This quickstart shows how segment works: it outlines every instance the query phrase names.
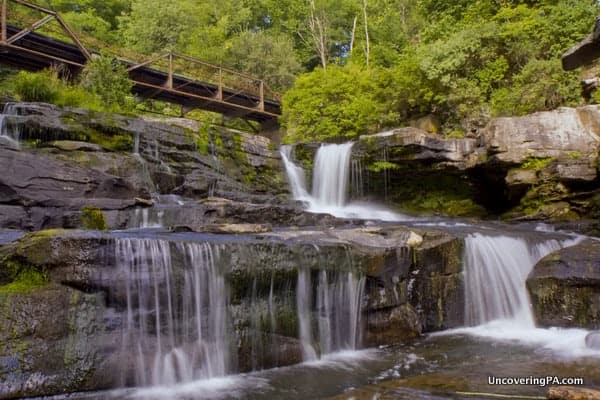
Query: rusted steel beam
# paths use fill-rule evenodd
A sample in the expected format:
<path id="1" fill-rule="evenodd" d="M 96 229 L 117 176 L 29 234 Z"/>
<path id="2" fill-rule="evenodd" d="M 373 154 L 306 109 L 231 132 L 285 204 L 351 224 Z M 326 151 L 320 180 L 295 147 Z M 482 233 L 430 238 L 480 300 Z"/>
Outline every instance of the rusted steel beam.
<path id="1" fill-rule="evenodd" d="M 4 45 L 5 44 L 7 40 L 7 18 L 8 8 L 7 4 L 8 0 L 2 0 L 1 19 L 1 41 Z"/>
<path id="2" fill-rule="evenodd" d="M 84 56 L 88 61 L 91 59 L 91 54 L 90 54 L 82 43 L 77 36 L 68 26 L 62 18 L 57 14 L 55 14 L 55 18 L 75 43 Z"/>
<path id="3" fill-rule="evenodd" d="M 35 55 L 54 61 L 71 65 L 82 69 L 85 65 L 69 60 L 63 58 L 57 57 L 44 53 L 33 50 L 19 46 L 14 45 L 10 44 L 6 44 L 5 46 L 10 49 L 14 49 L 20 51 L 21 51 Z"/>
<path id="4" fill-rule="evenodd" d="M 170 89 L 136 80 L 132 80 L 133 83 L 138 85 L 165 92 L 169 92 L 177 95 L 189 97 L 193 99 L 202 100 L 209 102 L 221 104 L 236 108 L 242 110 L 247 110 L 251 112 L 257 112 L 257 109 L 252 107 L 248 107 L 234 103 L 225 101 L 225 100 L 220 101 L 212 97 L 207 97 L 187 92 L 180 91 L 175 89 Z M 280 115 L 265 111 L 260 111 L 260 114 L 271 117 L 276 118 Z"/>
<path id="5" fill-rule="evenodd" d="M 169 89 L 173 89 L 173 54 L 171 53 L 169 53 L 168 58 L 168 71 L 167 86 Z"/>
<path id="6" fill-rule="evenodd" d="M 150 59 L 146 61 L 139 64 L 134 65 L 127 69 L 128 72 L 141 68 L 160 60 L 160 59 L 165 58 L 170 54 L 166 53 L 159 56 Z"/>
<path id="7" fill-rule="evenodd" d="M 54 19 L 54 16 L 48 15 L 42 19 L 37 21 L 30 26 L 32 27 L 24 29 L 8 38 L 5 43 L 11 44 L 40 28 L 45 24 Z"/>
<path id="8" fill-rule="evenodd" d="M 223 91 L 222 72 L 222 68 L 219 67 L 218 72 L 218 88 L 217 92 L 216 97 L 219 101 L 222 101 L 223 99 Z"/>

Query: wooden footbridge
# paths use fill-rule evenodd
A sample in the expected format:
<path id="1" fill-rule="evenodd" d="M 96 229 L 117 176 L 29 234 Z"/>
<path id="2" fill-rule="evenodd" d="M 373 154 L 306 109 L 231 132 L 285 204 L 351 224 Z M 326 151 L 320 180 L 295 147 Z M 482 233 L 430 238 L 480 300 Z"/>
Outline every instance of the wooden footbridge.
<path id="1" fill-rule="evenodd" d="M 140 62 L 132 61 L 122 57 L 115 58 L 126 66 L 133 84 L 133 92 L 142 98 L 159 100 L 181 105 L 184 112 L 194 109 L 201 109 L 220 113 L 229 117 L 238 117 L 268 126 L 276 124 L 277 118 L 281 113 L 279 96 L 271 90 L 263 80 L 238 72 L 208 63 L 186 55 L 171 52 Z M 88 61 L 97 54 L 89 51 L 77 35 L 56 12 L 23 0 L 2 0 L 1 19 L 0 63 L 21 69 L 35 71 L 53 66 L 60 65 L 74 75 L 79 74 Z M 58 26 L 58 32 L 51 35 L 41 32 L 43 28 L 51 25 Z"/>

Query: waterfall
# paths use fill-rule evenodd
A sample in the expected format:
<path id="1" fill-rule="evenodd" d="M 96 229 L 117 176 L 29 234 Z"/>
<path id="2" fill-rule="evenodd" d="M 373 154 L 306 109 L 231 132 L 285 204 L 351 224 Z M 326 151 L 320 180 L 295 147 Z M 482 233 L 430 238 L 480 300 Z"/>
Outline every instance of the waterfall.
<path id="1" fill-rule="evenodd" d="M 526 287 L 526 279 L 536 263 L 547 254 L 558 250 L 569 243 L 562 243 L 555 239 L 551 239 L 533 244 L 524 239 L 504 236 L 485 236 L 478 233 L 467 235 L 465 242 L 464 258 L 465 284 L 465 322 L 469 327 L 483 324 L 493 320 L 509 320 L 524 328 L 535 328 L 534 320 Z"/>
<path id="2" fill-rule="evenodd" d="M 360 344 L 360 332 L 361 300 L 364 287 L 365 277 L 358 278 L 351 272 L 334 274 L 334 279 L 330 281 L 331 274 L 326 271 L 320 271 L 317 289 L 317 308 L 320 348 L 322 354 L 330 353 L 341 350 L 356 350 Z"/>
<path id="3" fill-rule="evenodd" d="M 18 110 L 16 103 L 12 103 L 8 102 L 4 106 L 2 113 L 0 115 L 0 136 L 8 139 L 18 147 L 21 136 L 21 129 L 20 125 L 10 124 L 8 119 L 5 117 L 10 116 L 15 116 L 19 115 Z"/>
<path id="4" fill-rule="evenodd" d="M 291 146 L 282 146 L 280 153 L 284 164 L 294 199 L 306 202 L 308 206 L 308 211 L 319 213 L 328 213 L 340 218 L 378 219 L 388 221 L 406 221 L 413 218 L 391 211 L 373 204 L 367 204 L 347 203 L 348 188 L 352 166 L 350 161 L 353 142 L 342 144 L 322 144 L 316 153 L 314 163 L 312 190 L 310 195 L 307 189 L 303 170 L 291 160 Z M 362 175 L 360 163 L 355 163 L 352 175 L 353 190 L 361 195 L 362 188 L 356 185 L 362 186 Z"/>
<path id="5" fill-rule="evenodd" d="M 136 385 L 165 385 L 225 375 L 229 371 L 228 364 L 227 294 L 224 277 L 217 269 L 218 248 L 205 243 L 193 243 L 177 244 L 174 249 L 183 256 L 183 268 L 175 271 L 172 266 L 172 250 L 169 242 L 149 239 L 116 239 L 116 256 L 117 266 L 124 275 L 126 288 L 127 318 L 124 325 L 123 342 L 123 352 L 136 352 L 133 368 L 133 380 Z"/>
<path id="6" fill-rule="evenodd" d="M 335 272 L 319 271 L 316 291 L 316 315 L 315 322 L 318 333 L 317 346 L 313 346 L 313 319 L 310 312 L 313 298 L 313 293 L 309 269 L 299 270 L 297 286 L 297 310 L 299 325 L 299 335 L 302 346 L 304 361 L 313 361 L 318 359 L 316 347 L 320 350 L 321 356 L 343 350 L 355 350 L 360 346 L 361 336 L 361 302 L 365 281 L 364 277 L 358 278 L 353 272 Z"/>
<path id="7" fill-rule="evenodd" d="M 308 361 L 313 361 L 317 359 L 317 355 L 312 343 L 312 331 L 311 314 L 312 294 L 309 270 L 301 269 L 298 273 L 296 296 L 297 315 L 299 328 L 299 338 L 302 346 L 303 360 Z"/>
<path id="8" fill-rule="evenodd" d="M 281 156 L 287 172 L 289 182 L 292 192 L 293 198 L 297 200 L 309 200 L 311 196 L 308 193 L 306 186 L 306 182 L 304 170 L 300 167 L 295 165 L 291 160 L 291 156 L 292 146 L 281 146 Z"/>
<path id="9" fill-rule="evenodd" d="M 322 206 L 326 206 L 343 207 L 346 203 L 350 165 L 350 159 L 353 143 L 338 144 L 321 145 L 315 157 L 312 192 L 313 197 L 317 203 Z"/>

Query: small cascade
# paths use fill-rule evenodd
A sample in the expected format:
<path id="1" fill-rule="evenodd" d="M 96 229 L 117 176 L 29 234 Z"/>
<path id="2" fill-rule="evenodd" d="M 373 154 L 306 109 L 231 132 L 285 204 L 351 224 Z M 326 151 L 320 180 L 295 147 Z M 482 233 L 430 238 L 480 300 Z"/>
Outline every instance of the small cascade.
<path id="1" fill-rule="evenodd" d="M 347 197 L 350 191 L 362 197 L 362 168 L 358 160 L 351 169 L 351 155 L 353 142 L 342 144 L 331 144 L 321 145 L 315 156 L 313 175 L 312 194 L 307 191 L 304 175 L 304 171 L 291 160 L 291 146 L 282 146 L 281 153 L 294 199 L 308 203 L 308 211 L 319 213 L 328 213 L 337 217 L 346 218 L 376 219 L 390 221 L 404 221 L 412 219 L 408 216 L 393 212 L 373 204 L 347 203 Z M 352 188 L 348 188 L 349 181 L 352 176 Z"/>
<path id="2" fill-rule="evenodd" d="M 466 297 L 465 322 L 467 326 L 476 326 L 495 320 L 511 320 L 523 328 L 533 328 L 535 324 L 525 283 L 528 275 L 536 263 L 546 255 L 560 249 L 566 244 L 553 239 L 531 244 L 526 239 L 503 236 L 485 236 L 479 233 L 475 233 L 467 236 L 465 240 L 465 259 L 464 264 Z"/>
<path id="3" fill-rule="evenodd" d="M 311 317 L 312 295 L 312 289 L 309 270 L 301 269 L 298 273 L 298 278 L 296 292 L 297 313 L 299 329 L 299 337 L 302 347 L 304 361 L 313 361 L 317 359 L 317 354 L 312 344 L 312 328 Z"/>
<path id="4" fill-rule="evenodd" d="M 158 210 L 154 208 L 141 208 L 137 207 L 139 208 L 135 208 L 132 227 L 135 228 L 159 228 L 164 226 L 163 223 L 164 210 Z"/>
<path id="5" fill-rule="evenodd" d="M 140 147 L 140 134 L 139 132 L 135 132 L 134 139 L 133 151 L 132 151 L 134 156 L 138 156 L 140 155 L 139 151 Z"/>
<path id="6" fill-rule="evenodd" d="M 364 191 L 363 168 L 362 162 L 361 158 L 351 159 L 351 190 L 353 198 L 357 198 L 359 199 L 364 197 Z"/>
<path id="7" fill-rule="evenodd" d="M 361 306 L 361 300 L 364 287 L 365 278 L 357 278 L 352 272 L 333 274 L 335 279 L 329 280 L 332 274 L 325 271 L 320 271 L 317 289 L 317 307 L 319 331 L 319 335 L 321 354 L 325 354 L 343 350 L 355 350 L 360 346 L 361 332 L 360 328 Z"/>
<path id="8" fill-rule="evenodd" d="M 351 141 L 350 143 L 340 144 L 322 145 L 316 154 L 313 175 L 312 193 L 315 200 L 319 205 L 324 206 L 343 207 L 346 203 L 348 188 L 350 157 L 353 144 Z"/>
<path id="9" fill-rule="evenodd" d="M 19 115 L 18 110 L 16 103 L 11 103 L 9 102 L 5 104 L 1 114 L 0 115 L 0 136 L 7 139 L 18 147 L 22 134 L 20 125 L 10 124 L 8 119 L 5 117 L 10 116 L 15 116 Z"/>
<path id="10" fill-rule="evenodd" d="M 388 199 L 390 180 L 390 172 L 388 168 L 383 168 L 382 173 L 383 173 L 384 187 L 384 200 L 387 201 Z M 382 152 L 382 161 L 386 164 L 390 163 L 389 162 L 389 158 L 388 149 L 387 145 L 383 147 Z"/>
<path id="11" fill-rule="evenodd" d="M 361 338 L 361 300 L 365 282 L 365 277 L 359 278 L 352 272 L 335 272 L 319 271 L 316 292 L 314 294 L 309 270 L 301 270 L 298 275 L 297 290 L 297 309 L 299 325 L 299 336 L 302 344 L 304 361 L 314 361 L 318 359 L 316 348 L 318 348 L 321 356 L 343 350 L 355 350 L 360 346 Z M 313 297 L 316 293 L 316 317 L 315 320 L 318 332 L 317 345 L 313 345 L 313 318 L 310 311 L 313 304 Z"/>
<path id="12" fill-rule="evenodd" d="M 289 182 L 292 192 L 293 198 L 297 200 L 304 200 L 308 201 L 311 197 L 306 188 L 306 180 L 304 170 L 300 167 L 294 164 L 291 160 L 292 146 L 281 146 L 281 156 L 287 172 Z"/>
<path id="13" fill-rule="evenodd" d="M 219 257 L 218 248 L 205 243 L 183 243 L 175 245 L 176 251 L 182 255 L 184 268 L 175 270 L 172 265 L 172 248 L 168 241 L 148 239 L 116 239 L 116 255 L 117 265 L 124 275 L 126 283 L 127 316 L 123 336 L 123 349 L 125 353 L 133 351 L 137 354 L 132 371 L 125 371 L 127 383 L 133 380 L 137 386 L 167 385 L 201 379 L 222 376 L 229 372 L 228 366 L 229 354 L 227 319 L 227 294 L 224 277 L 217 269 L 216 263 Z"/>

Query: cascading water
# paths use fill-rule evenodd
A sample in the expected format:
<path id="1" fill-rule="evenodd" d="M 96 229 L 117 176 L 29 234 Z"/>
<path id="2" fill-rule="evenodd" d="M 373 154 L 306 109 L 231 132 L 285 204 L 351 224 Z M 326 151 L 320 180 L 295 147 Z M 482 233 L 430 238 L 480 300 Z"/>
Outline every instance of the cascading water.
<path id="1" fill-rule="evenodd" d="M 313 174 L 313 180 L 312 193 L 317 205 L 324 207 L 330 206 L 337 207 L 343 207 L 346 203 L 350 165 L 350 159 L 353 142 L 341 144 L 322 145 L 316 153 Z"/>
<path id="2" fill-rule="evenodd" d="M 577 356 L 591 354 L 584 343 L 588 331 L 581 329 L 545 329 L 536 327 L 525 282 L 528 275 L 539 260 L 545 256 L 561 248 L 574 245 L 581 241 L 583 237 L 574 237 L 564 240 L 552 239 L 534 242 L 528 239 L 503 236 L 488 236 L 477 233 L 466 236 L 465 241 L 464 263 L 465 279 L 465 322 L 468 327 L 450 330 L 442 334 L 464 333 L 499 340 L 512 340 L 537 346 L 552 350 L 561 354 Z"/>
<path id="3" fill-rule="evenodd" d="M 127 319 L 124 327 L 123 348 L 126 353 L 134 348 L 137 355 L 134 366 L 133 381 L 137 386 L 166 385 L 225 375 L 228 371 L 228 361 L 229 357 L 227 323 L 227 294 L 224 277 L 217 269 L 218 249 L 206 243 L 193 243 L 177 244 L 176 249 L 183 257 L 184 266 L 177 275 L 172 265 L 171 246 L 167 241 L 146 239 L 116 239 L 116 255 L 117 265 L 124 275 L 126 283 Z M 124 381 L 132 381 L 130 375 Z"/>
<path id="4" fill-rule="evenodd" d="M 465 323 L 469 326 L 479 325 L 497 319 L 512 319 L 521 326 L 531 328 L 535 326 L 533 315 L 531 311 L 525 281 L 535 264 L 546 255 L 561 248 L 561 244 L 556 238 L 531 245 L 525 239 L 503 236 L 485 236 L 478 233 L 467 235 L 465 242 L 464 258 L 466 295 Z"/>
<path id="5" fill-rule="evenodd" d="M 356 350 L 360 344 L 361 332 L 360 325 L 360 309 L 365 277 L 358 278 L 351 272 L 334 274 L 334 278 L 331 282 L 328 278 L 333 274 L 324 271 L 320 271 L 317 289 L 317 307 L 319 330 L 319 341 L 322 354 L 330 353 L 341 350 Z"/>
<path id="6" fill-rule="evenodd" d="M 293 198 L 297 200 L 309 201 L 311 197 L 306 188 L 306 180 L 304 170 L 300 167 L 295 165 L 291 160 L 292 146 L 281 146 L 281 156 L 286 169 L 289 182 L 292 192 Z"/>
<path id="7" fill-rule="evenodd" d="M 309 211 L 319 213 L 328 213 L 337 217 L 346 218 L 378 219 L 388 221 L 406 221 L 412 219 L 404 215 L 390 211 L 372 204 L 366 204 L 347 203 L 347 197 L 349 190 L 348 185 L 351 169 L 351 154 L 353 142 L 342 144 L 327 144 L 321 145 L 315 156 L 312 187 L 312 194 L 307 191 L 303 169 L 295 165 L 291 159 L 292 148 L 288 146 L 282 146 L 281 153 L 294 199 L 307 203 Z"/>
<path id="8" fill-rule="evenodd" d="M 18 108 L 15 103 L 9 103 L 11 102 L 5 104 L 1 114 L 0 115 L 0 136 L 7 139 L 18 147 L 21 136 L 21 129 L 19 125 L 10 124 L 6 116 L 14 116 L 18 115 Z"/>
<path id="9" fill-rule="evenodd" d="M 313 346 L 313 325 L 310 311 L 311 309 L 313 293 L 311 281 L 310 270 L 300 270 L 298 275 L 297 290 L 297 309 L 299 325 L 299 335 L 302 346 L 304 361 L 314 361 L 318 359 L 316 347 L 317 347 L 321 356 L 344 350 L 355 350 L 360 346 L 361 332 L 361 302 L 365 281 L 364 277 L 359 278 L 353 272 L 335 272 L 319 271 L 316 291 L 316 321 L 318 333 L 318 338 L 317 346 Z"/>

